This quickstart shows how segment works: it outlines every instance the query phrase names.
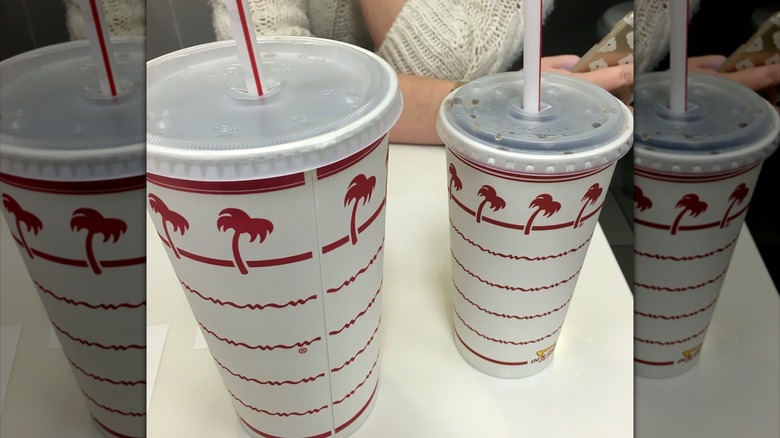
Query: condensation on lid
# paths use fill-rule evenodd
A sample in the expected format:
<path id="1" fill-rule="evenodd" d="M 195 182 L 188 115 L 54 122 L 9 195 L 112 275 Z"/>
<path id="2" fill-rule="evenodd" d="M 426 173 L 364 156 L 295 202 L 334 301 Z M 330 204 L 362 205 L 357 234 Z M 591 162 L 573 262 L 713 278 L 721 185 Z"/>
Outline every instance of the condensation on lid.
<path id="1" fill-rule="evenodd" d="M 264 90 L 263 97 L 247 95 L 245 82 L 234 41 L 205 44 L 165 55 L 148 63 L 147 139 L 150 171 L 177 177 L 223 180 L 273 176 L 313 169 L 351 155 L 385 134 L 399 117 L 402 106 L 396 75 L 388 64 L 373 53 L 352 45 L 324 39 L 300 37 L 262 37 L 258 39 L 261 63 L 260 75 Z"/>
<path id="2" fill-rule="evenodd" d="M 449 95 L 439 110 L 438 133 L 448 147 L 465 156 L 492 167 L 529 173 L 571 173 L 604 166 L 619 159 L 630 149 L 632 141 L 632 116 L 627 107 L 605 90 L 590 83 L 559 74 L 542 73 L 541 89 L 541 111 L 533 113 L 523 110 L 524 75 L 520 72 L 509 72 L 487 76 L 467 83 Z"/>
<path id="3" fill-rule="evenodd" d="M 116 37 L 111 40 L 114 55 L 115 71 L 118 93 L 114 98 L 104 96 L 99 92 L 98 72 L 95 68 L 88 40 L 80 40 L 49 46 L 12 57 L 0 63 L 0 137 L 1 144 L 31 151 L 77 151 L 116 147 L 144 142 L 145 123 L 143 111 L 145 98 L 145 45 L 143 37 Z"/>
<path id="4" fill-rule="evenodd" d="M 773 153 L 779 143 L 780 117 L 768 102 L 752 90 L 736 82 L 718 77 L 696 73 L 688 73 L 688 110 L 681 114 L 673 113 L 669 108 L 670 77 L 668 72 L 652 72 L 637 76 L 635 87 L 635 146 L 634 159 L 635 165 L 647 169 L 677 173 L 709 173 L 733 170 L 759 162 Z"/>

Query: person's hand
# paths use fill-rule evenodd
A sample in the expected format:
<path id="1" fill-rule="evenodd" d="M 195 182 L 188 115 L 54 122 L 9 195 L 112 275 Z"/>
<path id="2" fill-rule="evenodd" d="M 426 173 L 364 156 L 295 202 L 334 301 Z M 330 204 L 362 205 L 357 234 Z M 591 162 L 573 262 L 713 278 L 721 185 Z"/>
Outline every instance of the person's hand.
<path id="1" fill-rule="evenodd" d="M 780 66 L 776 65 L 767 65 L 755 67 L 733 72 L 719 72 L 718 70 L 727 57 L 720 55 L 703 55 L 705 56 L 689 57 L 687 63 L 689 72 L 695 72 L 719 76 L 742 84 L 756 91 L 764 90 L 769 87 L 780 85 Z"/>
<path id="2" fill-rule="evenodd" d="M 541 57 L 541 71 L 571 75 L 580 79 L 585 80 L 603 88 L 613 94 L 627 105 L 633 101 L 634 64 L 627 64 L 602 68 L 594 71 L 579 73 L 573 73 L 569 70 L 576 64 L 580 57 L 576 55 L 556 55 L 556 56 Z"/>

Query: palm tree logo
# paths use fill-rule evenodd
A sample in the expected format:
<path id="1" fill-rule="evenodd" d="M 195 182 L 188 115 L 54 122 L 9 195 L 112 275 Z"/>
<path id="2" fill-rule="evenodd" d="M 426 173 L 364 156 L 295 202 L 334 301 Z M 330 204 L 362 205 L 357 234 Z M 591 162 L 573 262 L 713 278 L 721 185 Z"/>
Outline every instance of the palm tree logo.
<path id="1" fill-rule="evenodd" d="M 682 209 L 673 222 L 671 229 L 671 234 L 676 234 L 679 226 L 680 221 L 685 213 L 690 212 L 691 217 L 695 217 L 706 210 L 708 206 L 705 202 L 701 201 L 696 194 L 685 194 L 678 202 L 675 207 Z"/>
<path id="2" fill-rule="evenodd" d="M 478 195 L 484 198 L 477 209 L 476 216 L 476 221 L 477 223 L 481 222 L 482 214 L 484 207 L 488 204 L 491 209 L 495 212 L 506 207 L 505 200 L 498 196 L 495 189 L 489 185 L 484 185 L 478 190 Z"/>
<path id="3" fill-rule="evenodd" d="M 524 234 L 528 235 L 531 230 L 532 224 L 538 214 L 542 212 L 545 217 L 550 217 L 561 209 L 561 204 L 553 200 L 552 196 L 548 194 L 540 194 L 530 203 L 529 208 L 537 208 L 529 218 L 524 230 Z"/>
<path id="4" fill-rule="evenodd" d="M 587 205 L 591 205 L 595 204 L 600 197 L 602 193 L 602 189 L 598 183 L 595 183 L 589 187 L 582 199 L 584 203 L 574 223 L 573 229 L 581 225 L 581 219 L 585 209 Z"/>
<path id="5" fill-rule="evenodd" d="M 149 194 L 149 203 L 153 212 L 160 214 L 165 235 L 166 238 L 176 257 L 180 258 L 179 253 L 171 238 L 168 228 L 168 223 L 170 223 L 174 232 L 178 231 L 183 236 L 186 231 L 189 227 L 188 221 L 180 214 L 169 209 L 165 203 L 157 196 L 153 194 Z"/>
<path id="6" fill-rule="evenodd" d="M 24 223 L 28 232 L 32 231 L 35 236 L 42 228 L 42 223 L 40 219 L 31 213 L 23 209 L 15 199 L 9 195 L 4 193 L 2 196 L 2 201 L 3 205 L 8 212 L 14 216 L 16 228 L 23 246 L 31 259 L 35 258 L 25 239 L 21 228 L 21 224 Z"/>
<path id="7" fill-rule="evenodd" d="M 107 242 L 112 237 L 115 244 L 121 235 L 127 231 L 127 226 L 125 222 L 117 218 L 105 218 L 100 213 L 93 209 L 87 208 L 79 208 L 73 212 L 70 224 L 72 230 L 78 232 L 83 229 L 87 230 L 86 244 L 87 262 L 95 274 L 100 275 L 101 271 L 94 254 L 94 250 L 92 242 L 95 235 L 100 234 L 104 235 L 103 242 Z"/>
<path id="8" fill-rule="evenodd" d="M 637 210 L 642 211 L 652 208 L 653 204 L 650 198 L 646 197 L 643 193 L 642 189 L 638 186 L 634 186 L 633 191 L 633 199 L 636 205 Z"/>
<path id="9" fill-rule="evenodd" d="M 217 227 L 219 231 L 226 231 L 231 228 L 234 232 L 232 240 L 232 250 L 236 264 L 241 274 L 246 275 L 248 271 L 241 257 L 239 249 L 239 238 L 241 234 L 248 234 L 252 243 L 257 237 L 258 243 L 262 243 L 265 239 L 273 230 L 273 224 L 268 220 L 260 218 L 252 218 L 242 210 L 234 208 L 225 208 L 219 214 L 220 216 L 217 221 Z"/>
<path id="10" fill-rule="evenodd" d="M 732 209 L 735 204 L 741 204 L 747 196 L 749 192 L 748 187 L 744 183 L 740 183 L 734 190 L 731 194 L 729 198 L 730 203 L 727 209 L 725 214 L 722 219 L 720 224 L 720 228 L 723 228 L 727 226 L 729 222 L 728 218 L 730 213 Z"/>
<path id="11" fill-rule="evenodd" d="M 361 205 L 365 205 L 370 199 L 376 184 L 376 178 L 373 176 L 366 178 L 365 174 L 358 174 L 349 184 L 344 200 L 344 208 L 353 203 L 350 222 L 350 240 L 354 246 L 357 242 L 356 215 L 358 207 L 358 203 L 362 201 Z"/>
<path id="12" fill-rule="evenodd" d="M 451 199 L 452 197 L 453 187 L 455 191 L 460 191 L 462 188 L 462 183 L 457 174 L 457 170 L 452 162 L 449 166 L 449 172 L 451 176 L 450 180 L 449 189 L 449 193 Z"/>

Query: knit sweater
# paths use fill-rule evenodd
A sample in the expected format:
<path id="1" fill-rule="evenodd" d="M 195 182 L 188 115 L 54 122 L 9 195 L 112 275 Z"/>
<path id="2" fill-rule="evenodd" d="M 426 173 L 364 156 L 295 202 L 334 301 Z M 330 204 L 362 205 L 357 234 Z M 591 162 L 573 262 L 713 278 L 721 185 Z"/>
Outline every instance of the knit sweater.
<path id="1" fill-rule="evenodd" d="M 115 36 L 145 36 L 145 25 L 146 21 L 145 12 L 145 0 L 102 0 L 105 23 L 109 30 L 110 35 Z M 83 17 L 78 0 L 63 0 L 66 10 L 66 24 L 69 34 L 71 40 L 85 39 L 84 26 L 84 22 Z"/>
<path id="2" fill-rule="evenodd" d="M 313 36 L 343 41 L 372 50 L 389 62 L 398 73 L 461 81 L 471 80 L 481 76 L 506 70 L 521 55 L 523 40 L 523 23 L 522 0 L 497 1 L 493 0 L 408 0 L 397 16 L 379 49 L 374 47 L 363 20 L 358 0 L 248 0 L 257 35 Z M 217 39 L 232 39 L 227 9 L 222 0 L 209 0 L 214 11 L 213 23 Z M 543 17 L 552 9 L 553 0 L 543 0 Z"/>
<path id="3" fill-rule="evenodd" d="M 678 0 L 634 0 L 634 6 L 635 44 L 634 49 L 635 69 L 637 73 L 652 71 L 669 52 L 670 38 L 670 24 L 668 8 L 669 2 Z M 690 19 L 698 8 L 700 0 L 689 0 Z"/>

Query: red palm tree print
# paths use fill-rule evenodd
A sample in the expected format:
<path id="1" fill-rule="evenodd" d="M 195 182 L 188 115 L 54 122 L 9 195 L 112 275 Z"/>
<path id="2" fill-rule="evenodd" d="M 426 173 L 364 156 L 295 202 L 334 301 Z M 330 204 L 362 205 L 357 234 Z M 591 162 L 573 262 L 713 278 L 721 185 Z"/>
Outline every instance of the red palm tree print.
<path id="1" fill-rule="evenodd" d="M 186 231 L 189 227 L 188 221 L 180 214 L 169 209 L 165 203 L 157 196 L 153 194 L 149 194 L 149 203 L 152 210 L 156 213 L 160 214 L 165 236 L 174 254 L 178 258 L 180 258 L 179 253 L 171 238 L 168 228 L 168 223 L 170 223 L 174 232 L 178 231 L 183 236 Z"/>
<path id="2" fill-rule="evenodd" d="M 462 183 L 457 174 L 457 170 L 453 164 L 450 164 L 449 167 L 450 178 L 449 191 L 450 198 L 452 198 L 453 189 L 456 191 L 460 191 L 462 188 Z"/>
<path id="3" fill-rule="evenodd" d="M 677 233 L 680 221 L 685 213 L 690 212 L 691 217 L 695 217 L 706 210 L 708 206 L 705 202 L 701 201 L 696 194 L 685 194 L 678 202 L 675 207 L 682 209 L 673 222 L 671 229 L 671 234 L 676 234 Z"/>
<path id="4" fill-rule="evenodd" d="M 720 224 L 720 228 L 723 228 L 727 226 L 729 222 L 728 218 L 730 213 L 732 209 L 735 204 L 741 204 L 747 196 L 749 192 L 748 187 L 744 183 L 740 183 L 734 190 L 731 194 L 729 198 L 730 203 L 722 219 Z"/>
<path id="5" fill-rule="evenodd" d="M 352 208 L 350 224 L 350 239 L 352 244 L 355 245 L 357 241 L 356 215 L 359 201 L 363 201 L 361 205 L 365 205 L 370 199 L 376 184 L 376 178 L 373 176 L 367 178 L 362 174 L 358 174 L 349 184 L 344 200 L 344 206 L 346 207 L 351 203 L 353 204 Z"/>
<path id="6" fill-rule="evenodd" d="M 242 275 L 247 275 L 248 271 L 241 257 L 239 249 L 239 238 L 241 234 L 248 234 L 252 243 L 257 237 L 258 243 L 262 243 L 265 239 L 273 230 L 273 224 L 268 220 L 260 218 L 252 218 L 242 210 L 234 208 L 225 208 L 219 214 L 220 216 L 217 221 L 217 227 L 219 231 L 226 231 L 231 228 L 234 232 L 232 240 L 232 250 L 236 265 Z"/>
<path id="7" fill-rule="evenodd" d="M 598 183 L 595 183 L 589 187 L 582 199 L 584 203 L 574 223 L 573 229 L 578 227 L 582 225 L 580 221 L 587 205 L 591 205 L 595 204 L 597 200 L 601 197 L 602 189 Z"/>
<path id="8" fill-rule="evenodd" d="M 652 208 L 653 204 L 650 198 L 644 196 L 643 192 L 640 187 L 634 185 L 633 192 L 633 199 L 637 210 L 642 211 Z"/>
<path id="9" fill-rule="evenodd" d="M 530 203 L 529 208 L 537 208 L 529 218 L 524 230 L 524 234 L 529 234 L 531 230 L 532 224 L 538 214 L 542 212 L 545 217 L 550 217 L 561 209 L 561 204 L 553 200 L 552 196 L 548 194 L 540 194 Z"/>
<path id="10" fill-rule="evenodd" d="M 488 204 L 491 209 L 495 212 L 506 207 L 505 201 L 497 195 L 496 191 L 491 185 L 484 185 L 478 190 L 478 195 L 484 198 L 477 209 L 476 216 L 476 221 L 477 223 L 481 222 L 483 208 Z"/>
<path id="11" fill-rule="evenodd" d="M 104 235 L 103 242 L 107 242 L 111 238 L 113 238 L 113 243 L 117 242 L 121 234 L 127 231 L 127 226 L 125 222 L 120 219 L 114 218 L 104 218 L 100 213 L 93 209 L 87 208 L 79 208 L 73 212 L 70 224 L 72 230 L 77 232 L 83 229 L 87 230 L 86 244 L 87 262 L 95 274 L 100 275 L 101 270 L 95 257 L 93 245 L 93 239 L 95 235 L 100 234 Z"/>
<path id="12" fill-rule="evenodd" d="M 41 220 L 31 213 L 23 209 L 20 205 L 14 198 L 7 194 L 2 194 L 2 202 L 5 209 L 14 216 L 16 228 L 23 246 L 31 259 L 34 258 L 32 251 L 28 245 L 24 236 L 21 225 L 25 224 L 27 232 L 32 231 L 36 236 L 42 228 L 42 224 Z"/>

